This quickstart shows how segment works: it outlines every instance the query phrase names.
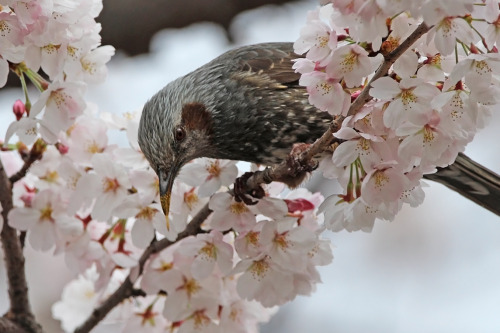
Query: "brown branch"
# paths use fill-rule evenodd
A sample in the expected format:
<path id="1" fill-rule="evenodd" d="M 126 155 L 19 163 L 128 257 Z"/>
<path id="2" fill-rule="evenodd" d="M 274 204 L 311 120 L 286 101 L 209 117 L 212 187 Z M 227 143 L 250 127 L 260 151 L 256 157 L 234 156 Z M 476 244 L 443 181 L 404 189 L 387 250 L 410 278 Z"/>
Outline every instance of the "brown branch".
<path id="1" fill-rule="evenodd" d="M 385 76 L 395 61 L 423 35 L 430 29 L 425 23 L 421 23 L 410 36 L 393 51 L 384 57 L 384 61 L 377 70 L 374 75 L 355 100 L 351 105 L 347 114 L 352 115 L 356 114 L 366 103 L 373 98 L 368 94 L 372 83 L 379 78 Z M 339 130 L 342 122 L 346 118 L 339 116 L 334 119 L 326 132 L 303 152 L 299 154 L 295 159 L 299 164 L 305 166 L 309 165 L 313 157 L 325 151 L 336 140 L 333 134 Z M 281 163 L 257 172 L 248 179 L 246 185 L 249 192 L 258 189 L 262 183 L 268 184 L 274 181 L 279 181 L 282 179 L 293 177 L 295 172 L 285 160 Z"/>
<path id="2" fill-rule="evenodd" d="M 80 326 L 76 329 L 74 333 L 85 333 L 89 332 L 116 306 L 124 300 L 136 294 L 136 289 L 134 289 L 132 276 L 130 274 L 118 289 L 111 295 L 97 308 L 93 312 L 89 318 Z M 176 240 L 172 242 L 167 239 L 163 239 L 152 243 L 145 251 L 139 260 L 138 266 L 139 270 L 138 277 L 142 274 L 145 264 L 150 256 L 163 250 L 173 244 L 187 237 L 198 233 L 201 225 L 212 212 L 208 207 L 207 203 L 193 218 L 187 226 L 185 230 L 179 234 Z"/>
<path id="3" fill-rule="evenodd" d="M 24 177 L 33 163 L 41 158 L 46 147 L 45 141 L 38 139 L 33 145 L 27 156 L 24 159 L 24 164 L 21 169 L 9 178 L 9 180 L 12 185 Z"/>
<path id="4" fill-rule="evenodd" d="M 5 333 L 31 333 L 9 319 L 4 317 L 0 317 L 0 332 Z"/>
<path id="5" fill-rule="evenodd" d="M 423 35 L 430 29 L 425 23 L 421 23 L 406 40 L 405 40 L 395 49 L 390 53 L 384 56 L 384 60 L 373 76 L 365 87 L 360 94 L 352 104 L 348 112 L 348 116 L 356 114 L 366 103 L 373 98 L 369 95 L 369 91 L 373 82 L 378 79 L 386 75 L 390 68 L 399 57 L 405 52 Z"/>
<path id="6" fill-rule="evenodd" d="M 30 306 L 24 265 L 25 261 L 22 248 L 16 230 L 8 225 L 8 214 L 13 207 L 12 198 L 12 190 L 11 183 L 6 174 L 2 163 L 0 161 L 0 200 L 3 209 L 2 214 L 4 222 L 3 228 L 0 237 L 4 253 L 4 257 L 8 280 L 10 307 L 9 312 L 4 316 L 16 324 L 22 327 L 29 332 L 42 332 L 41 326 L 36 322 Z"/>

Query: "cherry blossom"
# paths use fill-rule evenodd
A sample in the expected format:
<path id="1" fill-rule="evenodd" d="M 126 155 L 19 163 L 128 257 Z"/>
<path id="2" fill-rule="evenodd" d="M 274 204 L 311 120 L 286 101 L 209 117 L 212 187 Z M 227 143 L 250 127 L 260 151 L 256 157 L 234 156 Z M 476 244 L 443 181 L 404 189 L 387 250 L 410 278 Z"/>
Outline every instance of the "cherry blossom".
<path id="1" fill-rule="evenodd" d="M 326 111 L 333 115 L 341 114 L 345 115 L 348 109 L 350 101 L 350 96 L 343 90 L 339 80 L 331 78 L 326 73 L 319 71 L 314 71 L 310 73 L 303 74 L 300 79 L 300 84 L 306 86 L 309 94 L 309 102 L 323 111 Z"/>
<path id="2" fill-rule="evenodd" d="M 60 196 L 52 190 L 48 189 L 35 194 L 30 207 L 17 207 L 9 212 L 9 225 L 24 231 L 28 231 L 28 240 L 34 249 L 44 251 L 48 250 L 63 240 L 65 236 L 78 236 L 82 231 L 82 222 L 66 214 L 64 205 Z"/>
<path id="3" fill-rule="evenodd" d="M 308 23 L 302 28 L 300 37 L 294 44 L 294 49 L 296 53 L 301 54 L 307 53 L 307 58 L 313 61 L 321 61 L 327 57 L 337 46 L 337 35 L 335 30 L 331 28 L 328 24 L 322 21 L 320 15 L 331 16 L 332 6 L 325 6 L 320 9 L 323 13 L 316 11 L 310 12 L 308 16 Z"/>
<path id="4" fill-rule="evenodd" d="M 233 196 L 226 192 L 218 193 L 212 196 L 209 203 L 209 209 L 215 210 L 210 223 L 215 230 L 224 231 L 232 228 L 237 231 L 246 231 L 252 228 L 256 221 L 255 213 L 253 212 L 253 208 L 242 202 L 236 201 Z"/>
<path id="5" fill-rule="evenodd" d="M 111 218 L 112 210 L 120 204 L 127 195 L 130 184 L 127 172 L 121 166 L 111 163 L 111 158 L 104 154 L 96 154 L 91 161 L 94 169 L 96 173 L 87 174 L 80 178 L 78 182 L 76 191 L 83 194 L 83 201 L 89 203 L 93 201 L 92 216 L 98 220 L 105 221 Z"/>
<path id="6" fill-rule="evenodd" d="M 404 79 L 399 83 L 388 77 L 383 77 L 372 83 L 372 88 L 369 93 L 374 97 L 384 100 L 389 100 L 391 101 L 384 114 L 384 124 L 389 128 L 394 129 L 406 122 L 411 122 L 420 117 L 430 110 L 430 101 L 439 94 L 439 90 L 434 86 L 418 79 L 410 78 Z"/>
<path id="7" fill-rule="evenodd" d="M 195 258 L 191 266 L 191 272 L 194 278 L 201 280 L 213 273 L 216 263 L 222 274 L 227 275 L 232 268 L 233 247 L 227 243 L 223 241 L 223 234 L 214 230 L 209 234 L 203 234 L 199 235 L 195 238 L 189 238 L 183 241 L 179 253 L 187 256 L 191 256 Z"/>
<path id="8" fill-rule="evenodd" d="M 343 78 L 348 87 L 352 87 L 359 86 L 361 83 L 363 78 L 372 72 L 372 65 L 370 59 L 366 50 L 355 44 L 352 44 L 339 47 L 334 51 L 330 60 L 326 68 L 326 72 L 331 78 L 338 79 Z"/>
<path id="9" fill-rule="evenodd" d="M 233 183 L 237 175 L 238 171 L 234 161 L 220 160 L 201 158 L 183 167 L 177 179 L 191 186 L 196 186 L 200 185 L 198 190 L 198 194 L 203 197 L 211 195 L 215 192 L 222 186 L 227 186 Z"/>

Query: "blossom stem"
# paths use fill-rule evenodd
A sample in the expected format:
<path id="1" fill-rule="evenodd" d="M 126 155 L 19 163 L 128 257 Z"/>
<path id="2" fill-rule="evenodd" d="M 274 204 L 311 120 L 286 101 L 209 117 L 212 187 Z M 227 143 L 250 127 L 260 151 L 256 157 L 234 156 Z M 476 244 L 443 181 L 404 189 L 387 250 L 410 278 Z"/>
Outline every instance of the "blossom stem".
<path id="1" fill-rule="evenodd" d="M 39 91 L 42 92 L 46 90 L 48 86 L 48 82 L 40 75 L 32 70 L 28 68 L 24 69 L 23 70 L 23 71 Z"/>
<path id="2" fill-rule="evenodd" d="M 29 115 L 31 108 L 31 103 L 29 98 L 28 91 L 26 83 L 24 76 L 24 72 L 21 72 L 19 76 L 24 94 L 25 96 L 25 107 L 27 116 L 29 117 Z"/>

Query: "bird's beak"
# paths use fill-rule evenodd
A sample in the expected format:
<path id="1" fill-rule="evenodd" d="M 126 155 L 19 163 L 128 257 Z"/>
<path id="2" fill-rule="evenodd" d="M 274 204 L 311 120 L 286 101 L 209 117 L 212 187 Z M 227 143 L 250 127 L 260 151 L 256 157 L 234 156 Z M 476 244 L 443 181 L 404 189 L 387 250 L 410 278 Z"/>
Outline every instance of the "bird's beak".
<path id="1" fill-rule="evenodd" d="M 166 218 L 166 222 L 167 230 L 170 230 L 169 217 L 169 211 L 171 195 L 173 184 L 179 168 L 174 164 L 168 172 L 162 171 L 161 170 L 158 172 L 160 193 L 160 198 L 162 209 L 164 213 Z"/>

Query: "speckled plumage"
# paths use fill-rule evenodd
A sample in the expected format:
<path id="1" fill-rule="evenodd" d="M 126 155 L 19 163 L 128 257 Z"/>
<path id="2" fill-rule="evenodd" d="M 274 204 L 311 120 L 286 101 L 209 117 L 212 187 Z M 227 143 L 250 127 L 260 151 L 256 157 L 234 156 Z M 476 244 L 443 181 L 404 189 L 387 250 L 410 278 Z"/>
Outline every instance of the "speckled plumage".
<path id="1" fill-rule="evenodd" d="M 288 155 L 295 143 L 311 143 L 323 134 L 331 121 L 330 114 L 318 110 L 309 104 L 305 88 L 298 85 L 300 75 L 294 72 L 292 60 L 300 57 L 293 50 L 292 43 L 267 43 L 243 47 L 227 52 L 196 70 L 171 82 L 156 94 L 145 104 L 141 118 L 138 135 L 140 147 L 159 177 L 160 193 L 164 213 L 168 216 L 171 191 L 175 177 L 182 166 L 194 158 L 205 157 L 246 161 L 268 165 L 280 162 Z M 296 186 L 306 176 L 305 172 L 295 179 L 282 180 L 291 186 Z"/>
<path id="2" fill-rule="evenodd" d="M 301 57 L 293 53 L 292 43 L 268 43 L 242 47 L 225 53 L 202 67 L 170 83 L 149 100 L 144 107 L 139 130 L 139 145 L 155 170 L 162 168 L 169 169 L 172 163 L 183 164 L 196 157 L 207 157 L 240 160 L 266 164 L 272 164 L 281 161 L 290 151 L 293 144 L 298 142 L 311 143 L 325 131 L 331 119 L 330 114 L 318 110 L 309 104 L 305 88 L 298 85 L 299 76 L 292 68 L 292 60 Z M 211 129 L 203 128 L 188 131 L 183 142 L 176 144 L 174 137 L 175 128 L 182 123 L 182 106 L 191 103 L 202 103 L 212 117 Z"/>
<path id="3" fill-rule="evenodd" d="M 163 209 L 167 213 L 171 186 L 180 168 L 189 161 L 198 157 L 207 157 L 249 161 L 268 165 L 284 160 L 295 143 L 311 143 L 326 130 L 331 120 L 329 113 L 317 110 L 308 103 L 305 88 L 298 85 L 299 75 L 292 70 L 292 60 L 301 56 L 293 53 L 292 43 L 267 43 L 242 47 L 225 53 L 202 67 L 170 83 L 155 95 L 145 104 L 139 128 L 139 145 L 152 167 L 159 175 Z M 497 175 L 481 166 L 469 163 L 453 173 L 454 184 L 447 178 L 445 172 L 456 169 L 457 162 L 433 175 L 432 179 L 452 188 L 498 214 L 498 199 L 500 191 Z M 484 187 L 488 199 L 481 193 L 471 192 L 469 187 L 460 184 L 477 184 Z M 180 128 L 182 140 L 176 140 L 176 133 Z M 457 161 L 466 159 L 465 155 L 459 155 Z M 481 178 L 484 173 L 491 176 Z"/>

